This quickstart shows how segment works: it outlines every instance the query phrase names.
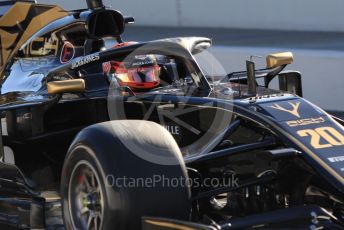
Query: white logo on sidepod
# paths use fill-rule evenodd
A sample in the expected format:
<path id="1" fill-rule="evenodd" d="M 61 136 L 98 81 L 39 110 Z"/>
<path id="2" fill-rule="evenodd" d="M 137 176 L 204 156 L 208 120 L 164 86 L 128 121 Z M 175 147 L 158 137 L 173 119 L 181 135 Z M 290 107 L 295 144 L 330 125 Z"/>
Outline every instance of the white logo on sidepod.
<path id="1" fill-rule="evenodd" d="M 328 158 L 329 161 L 333 163 L 339 162 L 343 162 L 344 160 L 344 156 L 340 156 L 338 157 L 334 157 Z"/>

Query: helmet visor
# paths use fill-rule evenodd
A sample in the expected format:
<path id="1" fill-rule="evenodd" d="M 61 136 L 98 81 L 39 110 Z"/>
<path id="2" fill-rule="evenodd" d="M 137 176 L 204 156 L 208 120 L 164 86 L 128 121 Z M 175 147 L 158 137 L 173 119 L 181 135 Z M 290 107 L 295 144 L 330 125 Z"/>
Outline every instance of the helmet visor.
<path id="1" fill-rule="evenodd" d="M 132 68 L 130 69 L 128 71 L 129 78 L 131 78 L 133 82 L 140 83 L 146 83 L 159 81 L 160 69 L 160 67 L 158 66 L 151 66 L 149 67 Z"/>
<path id="2" fill-rule="evenodd" d="M 156 87 L 160 84 L 160 80 L 159 76 L 160 76 L 161 67 L 157 65 L 156 66 L 152 66 L 135 68 L 126 69 L 120 68 L 117 69 L 115 75 L 118 80 L 120 85 L 123 85 L 131 87 L 133 89 L 151 89 Z"/>

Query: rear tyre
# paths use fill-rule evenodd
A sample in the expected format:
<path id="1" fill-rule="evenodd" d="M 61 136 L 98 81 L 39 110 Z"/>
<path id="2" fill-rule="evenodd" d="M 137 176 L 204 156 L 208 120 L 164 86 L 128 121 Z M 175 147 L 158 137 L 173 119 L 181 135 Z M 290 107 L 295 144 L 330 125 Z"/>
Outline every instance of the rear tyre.
<path id="1" fill-rule="evenodd" d="M 119 229 L 128 230 L 141 228 L 141 217 L 146 216 L 166 217 L 184 220 L 188 220 L 190 213 L 190 190 L 185 183 L 188 179 L 184 162 L 181 154 L 172 136 L 161 126 L 152 122 L 140 121 L 114 121 L 93 125 L 81 131 L 72 144 L 64 162 L 61 184 L 61 193 L 63 204 L 63 212 L 66 229 Z M 130 139 L 139 145 L 137 149 L 148 149 L 153 145 L 162 149 L 161 155 L 171 157 L 168 159 L 174 159 L 175 164 L 169 165 L 164 165 L 150 162 L 129 150 L 126 142 Z M 172 179 L 177 183 L 171 184 Z"/>

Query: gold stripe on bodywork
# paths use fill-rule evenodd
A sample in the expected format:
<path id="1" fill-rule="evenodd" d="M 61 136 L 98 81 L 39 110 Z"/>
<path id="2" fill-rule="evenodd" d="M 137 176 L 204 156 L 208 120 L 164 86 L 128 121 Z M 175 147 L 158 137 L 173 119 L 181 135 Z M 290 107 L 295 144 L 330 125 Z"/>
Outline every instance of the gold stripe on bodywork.
<path id="1" fill-rule="evenodd" d="M 158 221 L 149 220 L 145 220 L 146 223 L 157 226 L 164 227 L 177 230 L 196 230 L 198 229 L 194 228 L 182 225 L 179 224 L 166 222 Z"/>

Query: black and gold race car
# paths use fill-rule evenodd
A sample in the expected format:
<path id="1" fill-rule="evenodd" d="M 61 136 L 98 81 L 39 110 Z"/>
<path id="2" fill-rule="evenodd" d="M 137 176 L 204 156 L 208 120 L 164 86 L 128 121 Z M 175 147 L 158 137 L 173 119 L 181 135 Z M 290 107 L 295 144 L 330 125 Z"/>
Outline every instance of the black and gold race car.
<path id="1" fill-rule="evenodd" d="M 38 4 L 32 1 L 0 1 L 0 67 L 1 81 L 0 110 L 1 114 L 0 157 L 0 229 L 143 229 L 148 230 L 177 229 L 182 230 L 205 229 L 213 230 L 246 229 L 344 229 L 344 122 L 302 98 L 301 73 L 294 71 L 288 71 L 284 68 L 294 60 L 290 52 L 267 55 L 265 68 L 256 69 L 253 60 L 246 61 L 247 69 L 241 72 L 224 73 L 207 50 L 211 43 L 211 39 L 196 37 L 163 39 L 149 42 L 124 42 L 121 37 L 126 25 L 134 22 L 133 17 L 125 17 L 118 11 L 106 8 L 100 0 L 87 0 L 88 9 L 66 11 L 58 6 Z"/>

